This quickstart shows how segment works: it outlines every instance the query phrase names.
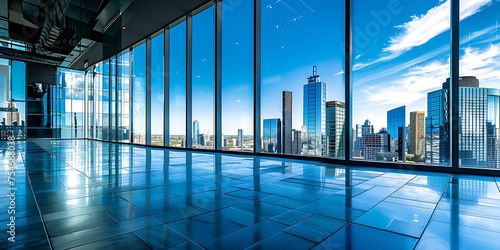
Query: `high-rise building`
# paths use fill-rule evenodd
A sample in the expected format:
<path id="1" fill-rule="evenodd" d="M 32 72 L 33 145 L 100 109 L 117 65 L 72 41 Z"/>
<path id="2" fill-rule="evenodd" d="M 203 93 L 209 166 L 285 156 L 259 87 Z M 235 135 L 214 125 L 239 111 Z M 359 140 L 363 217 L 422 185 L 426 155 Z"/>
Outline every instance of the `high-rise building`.
<path id="1" fill-rule="evenodd" d="M 374 127 L 371 123 L 370 120 L 366 119 L 363 125 L 361 125 L 361 136 L 364 135 L 370 134 L 374 134 Z"/>
<path id="2" fill-rule="evenodd" d="M 500 89 L 488 88 L 479 87 L 479 80 L 473 76 L 468 76 L 459 78 L 459 164 L 465 166 L 492 168 L 500 168 L 500 142 L 499 115 L 498 108 L 500 105 Z M 449 164 L 450 153 L 449 155 L 450 127 L 448 116 L 450 103 L 449 102 L 450 82 L 449 78 L 443 84 L 442 89 L 428 93 L 428 116 L 426 119 L 426 162 L 434 164 Z"/>
<path id="3" fill-rule="evenodd" d="M 335 101 L 330 101 L 326 103 L 326 132 L 327 154 L 328 157 L 344 157 L 345 153 L 345 105 L 343 102 Z"/>
<path id="4" fill-rule="evenodd" d="M 302 131 L 293 129 L 292 132 L 293 137 L 292 140 L 292 154 L 300 155 L 302 151 L 302 137 L 301 132 Z"/>
<path id="5" fill-rule="evenodd" d="M 199 121 L 197 120 L 196 119 L 193 123 L 193 132 L 192 136 L 193 140 L 192 144 L 194 145 L 198 145 L 200 144 L 198 140 L 199 138 Z"/>
<path id="6" fill-rule="evenodd" d="M 409 153 L 415 155 L 424 155 L 425 130 L 425 111 L 414 111 L 410 113 L 409 138 Z"/>
<path id="7" fill-rule="evenodd" d="M 282 139 L 283 139 L 282 144 L 283 150 L 281 151 L 285 154 L 291 154 L 292 152 L 292 92 L 290 91 L 283 91 L 282 102 L 282 130 L 283 128 Z"/>
<path id="8" fill-rule="evenodd" d="M 238 129 L 238 135 L 237 146 L 238 148 L 242 148 L 243 146 L 243 131 L 242 129 Z"/>
<path id="9" fill-rule="evenodd" d="M 313 65 L 313 75 L 308 78 L 308 83 L 304 85 L 303 123 L 306 128 L 306 137 L 305 143 L 307 146 L 305 154 L 310 155 L 322 156 L 326 155 L 326 92 L 327 94 L 326 83 L 320 81 L 320 77 L 317 73 L 317 68 Z"/>
<path id="10" fill-rule="evenodd" d="M 398 158 L 400 161 L 404 161 L 405 159 L 406 154 L 407 150 L 406 144 L 408 135 L 408 127 L 407 127 L 402 126 L 398 128 L 397 148 L 397 150 L 396 150 L 398 157 Z"/>
<path id="11" fill-rule="evenodd" d="M 262 151 L 264 152 L 277 153 L 281 153 L 281 144 L 282 140 L 281 129 L 281 119 L 277 118 L 272 118 L 274 119 L 264 119 L 263 122 L 263 136 Z"/>
<path id="12" fill-rule="evenodd" d="M 363 134 L 362 136 L 363 144 L 362 142 L 363 147 L 364 157 L 365 160 L 376 160 L 376 156 L 378 152 L 379 153 L 388 152 L 390 136 L 386 130 L 380 130 L 378 133 L 374 134 Z"/>
<path id="13" fill-rule="evenodd" d="M 405 127 L 406 125 L 405 117 L 406 111 L 406 106 L 403 106 L 387 111 L 387 131 L 391 137 L 390 146 L 390 152 L 397 152 L 400 147 L 398 143 L 398 138 L 400 137 L 399 132 L 399 127 Z M 401 135 L 402 141 L 405 145 L 404 137 L 405 136 Z M 403 149 L 406 147 L 402 144 L 401 149 Z M 398 152 L 398 155 L 402 155 L 402 152 Z M 401 131 L 404 132 L 404 129 Z"/>
<path id="14" fill-rule="evenodd" d="M 198 137 L 198 145 L 203 146 L 207 145 L 205 143 L 205 135 L 203 134 L 199 134 Z"/>
<path id="15" fill-rule="evenodd" d="M 353 142 L 354 146 L 352 156 L 355 157 L 361 157 L 362 155 L 362 125 L 360 124 L 356 124 L 356 127 L 353 133 Z"/>

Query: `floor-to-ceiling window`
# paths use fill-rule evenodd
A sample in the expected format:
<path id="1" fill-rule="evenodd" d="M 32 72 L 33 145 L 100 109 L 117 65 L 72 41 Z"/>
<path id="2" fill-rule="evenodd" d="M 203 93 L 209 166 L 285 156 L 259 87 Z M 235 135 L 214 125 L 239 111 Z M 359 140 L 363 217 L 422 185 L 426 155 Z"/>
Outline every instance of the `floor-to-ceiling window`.
<path id="1" fill-rule="evenodd" d="M 131 51 L 131 63 L 132 71 L 131 75 L 132 93 L 132 135 L 133 143 L 146 144 L 146 74 L 146 43 L 142 41 L 142 43 L 134 47 Z"/>
<path id="2" fill-rule="evenodd" d="M 95 135 L 95 139 L 103 140 L 103 137 L 103 95 L 102 96 L 103 88 L 103 62 L 101 62 L 96 64 L 94 68 L 94 117 Z"/>
<path id="3" fill-rule="evenodd" d="M 102 73 L 102 92 L 101 96 L 102 106 L 102 140 L 109 141 L 111 140 L 110 135 L 110 76 L 110 63 L 111 59 L 108 59 L 103 62 Z"/>
<path id="4" fill-rule="evenodd" d="M 86 86 L 86 101 L 87 99 L 86 108 L 86 112 L 87 116 L 86 121 L 87 135 L 86 135 L 88 139 L 94 139 L 95 137 L 95 130 L 94 121 L 95 117 L 94 104 L 94 73 L 93 66 L 91 66 L 86 72 L 85 84 Z"/>
<path id="5" fill-rule="evenodd" d="M 26 64 L 22 62 L 4 59 L 0 59 L 0 140 L 7 140 L 9 136 L 13 136 L 17 139 L 26 139 Z"/>
<path id="6" fill-rule="evenodd" d="M 118 54 L 117 64 L 118 62 L 117 70 L 117 74 L 118 108 L 118 141 L 123 142 L 130 142 L 130 112 L 131 108 L 130 97 L 130 52 L 126 50 Z"/>
<path id="7" fill-rule="evenodd" d="M 253 75 L 254 61 L 253 57 L 254 47 L 253 37 L 254 27 L 253 23 L 254 13 L 253 1 L 222 1 L 222 99 L 222 149 L 226 150 L 249 151 L 253 151 L 253 89 L 254 79 Z"/>
<path id="8" fill-rule="evenodd" d="M 53 89 L 55 95 L 53 99 L 54 108 L 53 113 L 55 122 L 53 125 L 57 132 L 55 136 L 57 138 L 83 138 L 84 136 L 83 116 L 84 112 L 84 72 L 60 68 L 57 74 L 57 84 Z"/>
<path id="9" fill-rule="evenodd" d="M 214 13 L 214 5 L 200 12 L 192 17 L 192 96 L 192 121 L 187 121 L 192 123 L 192 148 L 210 149 L 214 149 L 214 91 L 215 90 L 214 67 L 215 61 L 214 56 L 215 49 L 214 45 L 215 33 L 214 25 L 215 21 Z"/>
<path id="10" fill-rule="evenodd" d="M 449 139 L 450 125 L 447 107 L 449 86 L 450 24 L 450 1 L 393 1 L 389 0 L 379 1 L 353 0 L 352 19 L 353 32 L 352 61 L 352 130 L 354 135 L 352 139 L 352 156 L 354 160 L 410 162 L 408 163 L 449 164 Z"/>
<path id="11" fill-rule="evenodd" d="M 164 34 L 162 33 L 151 39 L 151 111 L 151 145 L 163 146 L 164 145 L 164 46 Z"/>
<path id="12" fill-rule="evenodd" d="M 109 125 L 110 131 L 109 136 L 110 136 L 109 140 L 115 142 L 117 141 L 117 124 L 118 120 L 117 113 L 117 103 L 118 105 L 117 98 L 117 56 L 110 57 L 109 66 L 109 106 L 110 104 L 109 111 Z"/>
<path id="13" fill-rule="evenodd" d="M 343 158 L 344 154 L 345 126 L 344 83 L 344 41 L 345 11 L 344 2 L 324 0 L 312 1 L 284 1 L 261 0 L 261 47 L 262 51 L 261 68 L 261 111 L 262 125 L 261 152 Z"/>
<path id="14" fill-rule="evenodd" d="M 490 168 L 495 169 L 500 168 L 500 35 L 497 24 L 500 19 L 500 2 L 488 0 L 460 0 L 460 53 L 459 68 L 460 72 L 459 89 L 459 162 L 461 167 Z"/>
<path id="15" fill-rule="evenodd" d="M 174 26 L 169 29 L 170 36 L 169 61 L 169 112 L 169 141 L 168 145 L 172 147 L 185 147 L 186 133 L 186 21 L 182 21 L 182 22 Z"/>

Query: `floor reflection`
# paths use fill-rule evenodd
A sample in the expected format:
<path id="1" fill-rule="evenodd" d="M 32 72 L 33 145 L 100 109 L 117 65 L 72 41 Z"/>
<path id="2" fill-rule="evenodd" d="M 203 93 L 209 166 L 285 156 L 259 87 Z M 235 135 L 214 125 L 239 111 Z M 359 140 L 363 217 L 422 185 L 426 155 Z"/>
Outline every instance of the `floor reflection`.
<path id="1" fill-rule="evenodd" d="M 470 248 L 499 249 L 500 225 L 500 192 L 496 178 L 485 176 L 473 176 L 335 165 L 305 161 L 163 149 L 80 140 L 35 140 L 17 143 L 17 224 L 19 240 L 14 245 L 2 240 L 2 247 L 33 247 L 63 249 L 77 247 L 94 249 L 108 247 L 142 248 L 239 249 L 245 248 L 328 249 L 465 249 Z M 8 214 L 1 216 L 2 228 L 7 230 Z M 3 179 L 0 191 L 6 197 L 8 184 Z M 7 144 L 0 143 L 1 154 L 6 159 Z M 9 206 L 7 198 L 0 198 L 1 207 Z"/>

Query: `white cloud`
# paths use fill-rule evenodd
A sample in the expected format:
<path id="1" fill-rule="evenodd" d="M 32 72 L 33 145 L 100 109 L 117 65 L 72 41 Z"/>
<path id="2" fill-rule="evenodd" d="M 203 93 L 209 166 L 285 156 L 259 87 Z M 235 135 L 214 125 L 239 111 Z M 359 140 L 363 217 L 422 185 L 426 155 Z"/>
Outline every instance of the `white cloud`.
<path id="1" fill-rule="evenodd" d="M 416 46 L 424 44 L 436 36 L 450 29 L 450 0 L 447 1 L 431 9 L 425 14 L 418 16 L 412 16 L 412 20 L 396 27 L 402 29 L 402 33 L 390 38 L 390 46 L 382 50 L 385 52 L 405 52 Z M 465 19 L 479 11 L 481 7 L 491 3 L 492 0 L 460 0 L 460 20 Z"/>
<path id="2" fill-rule="evenodd" d="M 441 88 L 441 84 L 448 78 L 450 72 L 449 61 L 433 61 L 425 65 L 409 68 L 408 72 L 402 76 L 402 79 L 387 83 L 383 83 L 370 87 L 364 91 L 369 102 L 375 103 L 377 105 L 383 105 L 387 104 L 396 105 L 410 104 L 426 96 L 428 92 Z M 491 86 L 491 84 L 484 84 L 490 82 L 495 82 L 499 88 L 498 82 L 500 81 L 500 43 L 488 45 L 485 49 L 471 48 L 466 48 L 460 60 L 460 76 L 476 76 L 480 82 L 480 86 Z"/>
<path id="3" fill-rule="evenodd" d="M 345 73 L 344 70 L 342 70 L 337 73 L 333 75 L 337 76 L 335 75 L 341 75 Z"/>

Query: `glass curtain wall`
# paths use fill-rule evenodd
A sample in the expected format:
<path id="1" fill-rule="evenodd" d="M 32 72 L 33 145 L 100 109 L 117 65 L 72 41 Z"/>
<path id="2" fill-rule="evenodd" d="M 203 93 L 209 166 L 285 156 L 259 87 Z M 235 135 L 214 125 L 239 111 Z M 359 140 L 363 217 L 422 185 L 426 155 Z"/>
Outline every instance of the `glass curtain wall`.
<path id="1" fill-rule="evenodd" d="M 450 37 L 450 1 L 379 1 L 353 0 L 352 21 L 353 29 L 352 102 L 352 130 L 354 135 L 352 139 L 352 156 L 354 160 L 399 162 L 449 165 L 449 140 L 450 126 L 448 113 Z"/>
<path id="2" fill-rule="evenodd" d="M 169 55 L 169 95 L 168 99 L 169 103 L 169 116 L 170 125 L 168 123 L 170 136 L 168 146 L 175 147 L 185 147 L 186 133 L 186 21 L 182 21 L 182 22 L 170 28 Z"/>
<path id="3" fill-rule="evenodd" d="M 131 54 L 131 63 L 132 71 L 131 75 L 132 89 L 132 135 L 133 143 L 142 144 L 146 144 L 146 72 L 146 42 L 141 42 L 143 43 L 132 49 Z"/>
<path id="4" fill-rule="evenodd" d="M 164 146 L 164 76 L 164 34 L 162 33 L 151 39 L 151 110 L 147 112 L 151 112 L 151 145 Z"/>
<path id="5" fill-rule="evenodd" d="M 215 140 L 214 135 L 214 92 L 215 88 L 214 69 L 215 60 L 214 56 L 215 50 L 215 46 L 214 42 L 215 36 L 215 30 L 214 26 L 215 22 L 215 7 L 212 6 L 192 17 L 193 22 L 192 27 L 192 91 L 192 122 L 193 126 L 192 137 L 192 147 L 203 149 L 214 149 Z"/>
<path id="6" fill-rule="evenodd" d="M 117 62 L 117 87 L 118 95 L 117 99 L 118 105 L 117 104 L 118 116 L 118 142 L 130 142 L 130 112 L 131 108 L 130 97 L 130 52 L 127 50 L 117 55 Z"/>
<path id="7" fill-rule="evenodd" d="M 286 3 L 282 1 L 262 0 L 261 7 L 261 46 L 262 50 L 261 73 L 261 105 L 262 127 L 261 152 L 344 158 L 345 129 L 344 82 L 344 47 L 345 7 L 343 1 L 320 0 L 316 1 L 291 1 Z"/>
<path id="8" fill-rule="evenodd" d="M 254 16 L 254 10 L 253 1 L 223 1 L 222 4 L 222 134 L 222 150 L 253 151 L 253 105 L 254 63 L 253 55 L 254 51 L 254 26 L 253 22 Z"/>
<path id="9" fill-rule="evenodd" d="M 87 120 L 86 124 L 87 130 L 87 138 L 90 139 L 95 139 L 95 120 L 94 99 L 94 66 L 91 66 L 86 72 L 86 98 L 87 102 L 86 104 Z"/>

